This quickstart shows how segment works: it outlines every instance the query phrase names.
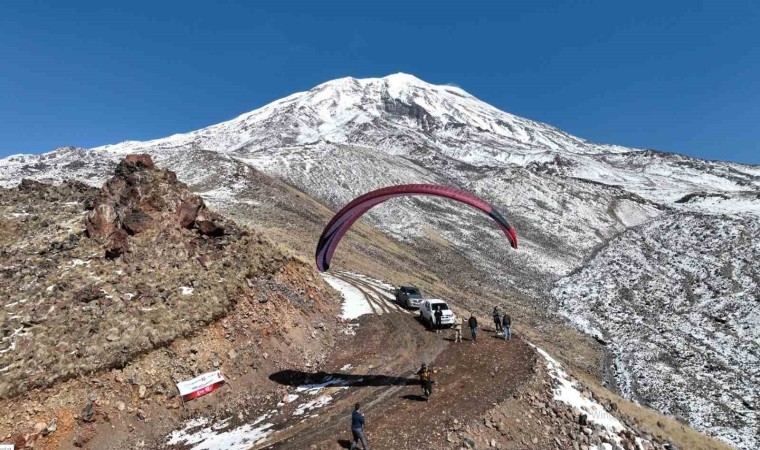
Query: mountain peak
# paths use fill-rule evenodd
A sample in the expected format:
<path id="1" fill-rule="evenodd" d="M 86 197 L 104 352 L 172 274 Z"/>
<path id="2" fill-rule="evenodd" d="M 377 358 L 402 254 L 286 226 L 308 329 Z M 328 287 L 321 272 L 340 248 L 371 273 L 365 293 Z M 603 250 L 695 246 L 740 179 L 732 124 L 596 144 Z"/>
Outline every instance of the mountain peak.
<path id="1" fill-rule="evenodd" d="M 424 81 L 414 75 L 401 72 L 391 74 L 384 77 L 382 79 L 389 83 L 396 84 L 421 85 L 432 86 L 436 86 L 432 84 Z"/>

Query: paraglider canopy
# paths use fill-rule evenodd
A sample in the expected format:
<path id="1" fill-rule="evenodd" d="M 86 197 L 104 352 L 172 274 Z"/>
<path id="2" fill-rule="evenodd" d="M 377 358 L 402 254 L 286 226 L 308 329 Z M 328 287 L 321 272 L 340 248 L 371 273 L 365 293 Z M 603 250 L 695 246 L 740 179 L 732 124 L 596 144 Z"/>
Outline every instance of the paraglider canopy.
<path id="1" fill-rule="evenodd" d="M 443 197 L 462 202 L 478 209 L 489 215 L 504 232 L 513 248 L 517 249 L 517 236 L 514 230 L 501 213 L 487 202 L 471 194 L 444 186 L 421 184 L 408 184 L 388 187 L 369 192 L 353 200 L 346 205 L 332 218 L 323 231 L 317 245 L 315 257 L 318 271 L 327 271 L 334 252 L 339 242 L 355 221 L 371 208 L 389 199 L 404 196 L 423 195 Z"/>

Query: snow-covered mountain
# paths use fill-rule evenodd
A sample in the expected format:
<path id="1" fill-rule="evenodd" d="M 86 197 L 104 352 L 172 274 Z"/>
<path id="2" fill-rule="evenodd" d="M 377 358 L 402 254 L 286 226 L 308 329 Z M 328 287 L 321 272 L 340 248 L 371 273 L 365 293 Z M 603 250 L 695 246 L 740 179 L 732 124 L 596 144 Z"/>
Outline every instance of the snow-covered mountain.
<path id="1" fill-rule="evenodd" d="M 568 300 L 574 289 L 595 289 L 622 276 L 602 259 L 612 253 L 621 258 L 637 258 L 637 251 L 648 255 L 641 264 L 662 266 L 663 273 L 678 268 L 683 256 L 699 249 L 699 240 L 683 240 L 663 254 L 647 246 L 647 239 L 634 240 L 631 233 L 658 233 L 672 224 L 699 218 L 720 222 L 726 231 L 717 238 L 727 239 L 740 229 L 757 241 L 760 217 L 760 167 L 695 159 L 680 155 L 592 143 L 547 125 L 502 112 L 456 87 L 431 85 L 410 75 L 398 74 L 382 78 L 364 79 L 342 78 L 292 95 L 218 125 L 149 142 L 127 142 L 90 149 L 63 148 L 43 155 L 19 155 L 0 160 L 0 185 L 16 185 L 22 177 L 53 181 L 72 177 L 99 185 L 123 154 L 149 152 L 158 164 L 171 168 L 219 209 L 230 211 L 248 201 L 246 168 L 251 166 L 288 182 L 334 209 L 370 189 L 400 183 L 434 183 L 456 186 L 482 196 L 504 211 L 520 235 L 521 249 L 514 253 L 485 217 L 447 201 L 432 199 L 397 200 L 370 210 L 368 221 L 390 235 L 406 241 L 447 242 L 495 282 L 532 298 L 538 305 L 555 307 L 588 330 L 604 334 L 619 368 L 616 379 L 628 395 L 656 408 L 673 411 L 650 397 L 646 388 L 667 383 L 666 372 L 649 370 L 634 390 L 628 380 L 641 372 L 625 361 L 644 361 L 653 348 L 666 354 L 689 346 L 689 339 L 703 341 L 698 327 L 686 326 L 705 310 L 710 295 L 697 289 L 695 302 L 677 306 L 678 312 L 662 318 L 681 332 L 668 334 L 668 339 L 650 339 L 636 335 L 642 345 L 627 345 L 628 336 L 612 333 L 608 311 Z M 675 393 L 698 397 L 694 410 L 677 412 L 681 418 L 742 448 L 754 448 L 749 431 L 758 419 L 753 409 L 737 411 L 743 397 L 760 395 L 757 381 L 748 388 L 729 377 L 719 385 L 721 396 L 710 390 L 686 393 L 692 381 L 715 376 L 715 368 L 693 364 L 683 371 L 684 382 L 673 386 Z M 740 288 L 732 299 L 746 310 L 749 328 L 738 335 L 745 347 L 727 339 L 714 342 L 718 354 L 735 361 L 757 353 L 760 334 L 756 279 L 752 285 L 751 264 L 734 268 Z M 669 288 L 672 278 L 646 276 L 646 281 L 625 288 L 655 297 L 659 305 L 672 305 L 675 301 Z M 746 419 L 728 424 L 740 431 L 726 434 L 723 411 L 727 406 Z M 741 365 L 737 370 L 742 377 L 757 377 L 756 367 Z M 716 259 L 703 247 L 704 263 L 709 266 Z M 733 251 L 746 256 L 752 247 L 737 247 Z M 646 290 L 647 283 L 659 283 L 662 289 Z M 623 310 L 624 320 L 635 320 L 636 316 Z M 604 298 L 621 300 L 613 290 Z M 677 359 L 659 363 L 677 367 Z"/>
<path id="2" fill-rule="evenodd" d="M 554 290 L 561 312 L 581 328 L 609 343 L 618 357 L 612 369 L 620 389 L 623 393 L 670 415 L 708 429 L 730 442 L 744 442 L 746 448 L 757 448 L 757 390 L 760 383 L 760 355 L 758 351 L 758 327 L 760 323 L 760 221 L 749 218 L 678 213 L 664 215 L 626 232 L 607 246 L 583 269 L 559 281 Z"/>

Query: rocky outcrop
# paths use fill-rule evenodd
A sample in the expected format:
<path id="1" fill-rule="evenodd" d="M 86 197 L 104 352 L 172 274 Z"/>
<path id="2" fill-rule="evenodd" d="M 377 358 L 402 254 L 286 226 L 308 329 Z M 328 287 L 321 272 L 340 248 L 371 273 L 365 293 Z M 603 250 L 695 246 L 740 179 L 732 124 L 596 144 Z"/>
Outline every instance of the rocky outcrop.
<path id="1" fill-rule="evenodd" d="M 129 252 L 129 237 L 142 233 L 154 227 L 165 228 L 182 228 L 195 230 L 202 235 L 214 237 L 223 237 L 228 226 L 219 215 L 207 208 L 202 198 L 192 193 L 184 183 L 178 181 L 175 173 L 169 170 L 157 168 L 148 154 L 128 155 L 116 168 L 114 176 L 104 185 L 95 201 L 94 209 L 84 218 L 88 237 L 104 240 L 106 257 L 115 258 Z"/>

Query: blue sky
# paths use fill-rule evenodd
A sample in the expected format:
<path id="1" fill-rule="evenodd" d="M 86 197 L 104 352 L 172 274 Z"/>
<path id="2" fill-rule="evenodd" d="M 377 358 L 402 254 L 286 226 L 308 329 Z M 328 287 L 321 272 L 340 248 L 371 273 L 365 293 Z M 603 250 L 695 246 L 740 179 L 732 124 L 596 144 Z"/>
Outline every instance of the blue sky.
<path id="1" fill-rule="evenodd" d="M 751 0 L 721 1 L 612 1 L 394 2 L 249 2 L 245 1 L 185 2 L 40 2 L 5 2 L 0 15 L 0 157 L 16 153 L 36 153 L 67 145 L 90 147 L 130 139 L 143 140 L 201 128 L 233 117 L 284 96 L 341 76 L 372 77 L 407 71 L 431 83 L 454 83 L 485 101 L 511 113 L 546 122 L 589 140 L 684 153 L 694 156 L 760 164 L 760 4 Z"/>

